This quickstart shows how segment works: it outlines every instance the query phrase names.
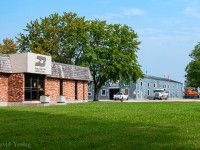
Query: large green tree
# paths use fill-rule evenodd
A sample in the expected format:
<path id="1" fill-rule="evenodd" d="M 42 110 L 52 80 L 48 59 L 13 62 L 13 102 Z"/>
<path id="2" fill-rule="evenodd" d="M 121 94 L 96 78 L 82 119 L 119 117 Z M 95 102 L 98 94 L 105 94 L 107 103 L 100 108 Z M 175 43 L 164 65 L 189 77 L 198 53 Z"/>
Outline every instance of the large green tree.
<path id="1" fill-rule="evenodd" d="M 3 43 L 1 44 L 0 45 L 0 54 L 12 54 L 17 52 L 17 48 L 16 44 L 13 39 L 11 39 L 5 38 L 7 39 L 3 39 Z"/>
<path id="2" fill-rule="evenodd" d="M 120 79 L 126 83 L 130 82 L 130 80 L 136 81 L 138 78 L 143 76 L 140 66 L 137 61 L 137 57 L 136 53 L 138 49 L 139 51 L 138 45 L 141 43 L 137 40 L 138 36 L 133 29 L 125 25 L 116 24 L 112 25 L 113 24 L 107 24 L 106 21 L 92 20 L 89 24 L 89 35 L 90 41 L 85 51 L 86 55 L 83 56 L 84 64 L 90 68 L 93 77 L 94 89 L 94 100 L 98 100 L 98 94 L 100 90 L 102 85 L 108 80 L 115 81 Z"/>
<path id="3" fill-rule="evenodd" d="M 50 17 L 40 18 L 40 20 L 31 21 L 31 22 L 27 24 L 26 29 L 23 30 L 28 34 L 20 33 L 18 38 L 17 36 L 17 41 L 19 45 L 19 52 L 31 52 L 49 55 L 53 56 L 52 57 L 53 61 L 71 64 L 74 64 L 79 65 L 80 63 L 80 59 L 83 53 L 83 50 L 88 40 L 86 32 L 87 23 L 88 22 L 84 21 L 84 17 L 78 17 L 77 14 L 73 13 L 65 13 L 61 16 L 56 13 L 49 16 Z"/>
<path id="4" fill-rule="evenodd" d="M 120 79 L 126 83 L 130 82 L 130 80 L 136 81 L 138 78 L 143 76 L 142 72 L 138 63 L 136 54 L 139 49 L 138 46 L 141 43 L 138 41 L 138 37 L 134 30 L 126 25 L 114 24 L 107 24 L 106 21 L 94 20 L 89 20 L 91 21 L 84 20 L 84 17 L 79 17 L 73 13 L 65 13 L 61 16 L 54 14 L 49 16 L 43 19 L 32 21 L 27 25 L 27 29 L 24 30 L 28 32 L 28 34 L 20 34 L 18 38 L 19 48 L 19 52 L 26 52 L 30 51 L 32 52 L 50 55 L 52 56 L 54 61 L 71 64 L 86 66 L 90 68 L 91 73 L 93 77 L 94 89 L 94 100 L 98 100 L 98 94 L 101 87 L 107 80 L 115 81 Z"/>
<path id="5" fill-rule="evenodd" d="M 198 43 L 194 48 L 192 51 L 189 55 L 192 59 L 186 67 L 185 69 L 186 73 L 185 78 L 186 76 L 186 80 L 185 82 L 186 86 L 189 86 L 197 88 L 200 86 L 200 43 Z"/>

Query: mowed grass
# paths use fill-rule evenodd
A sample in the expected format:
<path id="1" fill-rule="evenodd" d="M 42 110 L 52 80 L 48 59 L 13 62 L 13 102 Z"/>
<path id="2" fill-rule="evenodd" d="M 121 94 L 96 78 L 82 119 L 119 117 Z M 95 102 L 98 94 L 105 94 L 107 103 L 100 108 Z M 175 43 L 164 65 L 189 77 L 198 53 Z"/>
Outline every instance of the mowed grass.
<path id="1" fill-rule="evenodd" d="M 139 149 L 143 150 L 148 149 L 167 149 L 165 150 L 174 149 L 200 149 L 200 103 L 191 102 L 150 103 L 138 103 L 88 102 L 90 103 L 78 104 L 69 104 L 65 106 L 31 107 L 0 107 L 0 149 L 53 149 L 103 149 L 107 150 L 118 149 L 118 150 Z"/>

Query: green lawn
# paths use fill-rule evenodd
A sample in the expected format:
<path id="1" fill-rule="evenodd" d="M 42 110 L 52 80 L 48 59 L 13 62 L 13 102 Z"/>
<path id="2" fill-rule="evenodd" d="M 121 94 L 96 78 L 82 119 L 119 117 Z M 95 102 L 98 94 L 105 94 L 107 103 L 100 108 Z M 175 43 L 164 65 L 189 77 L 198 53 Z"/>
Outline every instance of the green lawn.
<path id="1" fill-rule="evenodd" d="M 190 149 L 200 149 L 200 103 L 180 102 L 175 103 L 171 102 L 167 103 L 158 103 L 154 102 L 150 103 L 138 103 L 88 102 L 90 103 L 78 104 L 69 104 L 65 106 L 31 107 L 0 107 L 0 149 L 54 149 L 103 149 L 108 150 L 117 149 L 121 150 L 136 149 L 163 149 L 170 150 L 171 149 Z"/>

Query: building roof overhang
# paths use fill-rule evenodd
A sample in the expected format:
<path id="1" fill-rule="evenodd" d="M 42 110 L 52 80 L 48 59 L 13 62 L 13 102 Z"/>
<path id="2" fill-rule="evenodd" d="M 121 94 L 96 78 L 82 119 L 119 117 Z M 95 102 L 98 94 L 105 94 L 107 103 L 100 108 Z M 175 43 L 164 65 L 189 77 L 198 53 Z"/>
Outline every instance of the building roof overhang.
<path id="1" fill-rule="evenodd" d="M 89 68 L 85 67 L 78 66 L 60 63 L 55 62 L 51 62 L 50 67 L 51 65 L 51 73 L 46 74 L 47 77 L 58 78 L 74 80 L 92 81 L 93 79 L 90 72 Z M 20 55 L 24 57 L 22 58 L 25 58 L 24 55 L 28 55 L 30 54 L 30 56 L 29 56 L 32 62 L 32 60 L 31 56 L 38 55 L 36 54 L 32 53 L 24 53 L 20 54 L 4 54 L 0 55 L 0 73 L 36 73 L 40 74 L 40 72 L 29 72 L 29 70 L 24 67 L 29 67 L 25 65 L 23 67 L 22 63 L 24 63 L 19 61 L 16 59 L 17 58 L 12 56 L 17 56 L 18 59 L 20 59 Z M 16 69 L 17 65 L 21 67 L 19 70 Z M 42 56 L 44 55 L 37 54 L 39 55 Z M 22 64 L 23 68 L 21 66 Z M 47 57 L 49 57 L 48 55 Z M 29 59 L 28 57 L 27 59 Z M 28 60 L 26 61 L 28 62 Z M 26 63 L 28 64 L 30 63 Z M 44 72 L 43 74 L 45 74 Z"/>

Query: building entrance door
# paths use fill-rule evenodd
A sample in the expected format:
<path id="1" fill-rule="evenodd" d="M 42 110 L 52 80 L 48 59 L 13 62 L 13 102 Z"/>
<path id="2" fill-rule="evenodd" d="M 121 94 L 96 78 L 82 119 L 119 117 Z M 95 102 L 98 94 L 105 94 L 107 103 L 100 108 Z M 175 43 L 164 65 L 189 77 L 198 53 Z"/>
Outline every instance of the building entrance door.
<path id="1" fill-rule="evenodd" d="M 109 89 L 109 99 L 112 100 L 113 100 L 114 93 L 115 94 L 116 94 L 121 90 L 118 88 L 116 89 Z"/>
<path id="2" fill-rule="evenodd" d="M 40 96 L 43 95 L 45 90 L 44 89 L 44 80 L 45 76 L 44 75 L 30 74 L 25 74 L 25 101 L 40 100 Z"/>

